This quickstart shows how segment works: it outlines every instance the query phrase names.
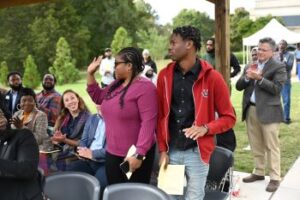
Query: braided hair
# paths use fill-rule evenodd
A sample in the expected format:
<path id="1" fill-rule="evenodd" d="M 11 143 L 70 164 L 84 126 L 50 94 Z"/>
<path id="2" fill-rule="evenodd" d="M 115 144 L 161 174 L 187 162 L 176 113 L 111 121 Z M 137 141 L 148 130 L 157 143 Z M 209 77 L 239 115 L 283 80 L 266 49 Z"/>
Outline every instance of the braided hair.
<path id="1" fill-rule="evenodd" d="M 124 106 L 124 97 L 134 78 L 136 77 L 143 71 L 144 67 L 143 62 L 143 58 L 141 52 L 137 49 L 133 47 L 125 47 L 127 48 L 123 48 L 117 55 L 118 56 L 122 59 L 123 59 L 125 63 L 131 63 L 132 65 L 132 74 L 131 78 L 129 82 L 126 86 L 121 92 L 119 103 L 122 109 Z M 107 99 L 112 95 L 110 94 L 116 89 L 123 83 L 124 83 L 124 80 L 118 80 L 110 87 L 106 96 L 106 100 Z"/>

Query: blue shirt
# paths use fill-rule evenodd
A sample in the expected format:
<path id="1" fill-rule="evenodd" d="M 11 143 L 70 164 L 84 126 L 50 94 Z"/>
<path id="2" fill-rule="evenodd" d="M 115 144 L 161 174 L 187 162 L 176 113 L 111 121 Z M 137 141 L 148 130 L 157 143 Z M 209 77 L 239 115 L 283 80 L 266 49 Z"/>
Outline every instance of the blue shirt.
<path id="1" fill-rule="evenodd" d="M 98 123 L 96 131 L 93 142 L 92 143 L 90 147 L 91 151 L 99 149 L 104 148 L 105 136 L 104 138 L 105 130 L 105 125 L 104 121 L 101 116 L 98 115 L 99 119 L 100 118 Z"/>
<path id="2" fill-rule="evenodd" d="M 256 103 L 255 91 L 254 89 L 250 98 L 250 102 L 255 103 Z M 262 72 L 263 68 L 264 68 L 265 64 L 268 60 L 267 61 L 263 63 L 259 63 L 258 61 L 258 71 Z M 262 79 L 258 84 L 262 84 L 260 83 L 264 80 Z M 257 83 L 257 82 L 256 80 L 255 83 L 256 85 Z"/>

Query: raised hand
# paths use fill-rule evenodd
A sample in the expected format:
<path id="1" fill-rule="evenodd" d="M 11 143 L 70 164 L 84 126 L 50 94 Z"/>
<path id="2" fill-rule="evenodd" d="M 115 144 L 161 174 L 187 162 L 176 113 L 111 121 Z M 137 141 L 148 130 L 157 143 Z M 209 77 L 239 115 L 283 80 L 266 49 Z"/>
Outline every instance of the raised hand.
<path id="1" fill-rule="evenodd" d="M 87 73 L 91 75 L 93 75 L 98 69 L 102 60 L 102 56 L 100 56 L 97 58 L 95 57 L 88 67 L 87 69 Z"/>

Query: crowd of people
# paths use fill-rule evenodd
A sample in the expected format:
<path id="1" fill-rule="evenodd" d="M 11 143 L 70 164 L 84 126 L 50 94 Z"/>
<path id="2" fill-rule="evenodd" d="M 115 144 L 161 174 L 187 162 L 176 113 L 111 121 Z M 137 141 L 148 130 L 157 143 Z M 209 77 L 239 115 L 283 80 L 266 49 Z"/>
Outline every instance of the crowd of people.
<path id="1" fill-rule="evenodd" d="M 233 151 L 237 145 L 233 128 L 236 121 L 236 115 L 230 99 L 230 91 L 220 73 L 215 70 L 215 42 L 213 37 L 206 41 L 206 53 L 202 58 L 197 55 L 201 47 L 201 35 L 199 29 L 189 26 L 176 27 L 171 34 L 168 51 L 172 61 L 158 73 L 156 64 L 152 59 L 148 49 L 141 50 L 131 47 L 127 47 L 121 50 L 113 57 L 111 48 L 106 48 L 104 55 L 93 59 L 87 68 L 87 93 L 93 101 L 97 110 L 96 114 L 91 114 L 81 96 L 70 88 L 61 94 L 55 90 L 56 80 L 53 74 L 45 73 L 42 83 L 43 89 L 36 95 L 33 89 L 22 87 L 22 75 L 18 72 L 8 73 L 7 80 L 10 90 L 0 96 L 0 180 L 0 191 L 6 183 L 11 186 L 6 194 L 8 199 L 23 199 L 24 194 L 31 199 L 42 199 L 38 168 L 43 169 L 45 175 L 58 171 L 81 171 L 95 176 L 99 181 L 102 190 L 108 185 L 127 182 L 150 183 L 156 148 L 159 152 L 159 165 L 177 164 L 184 165 L 187 184 L 183 198 L 189 200 L 199 200 L 204 198 L 206 178 L 208 174 L 209 161 L 215 145 L 221 146 Z M 279 126 L 281 122 L 291 123 L 290 108 L 291 72 L 294 60 L 294 55 L 286 51 L 287 43 L 284 39 L 277 46 L 273 38 L 262 38 L 251 51 L 252 60 L 245 67 L 236 84 L 236 90 L 244 92 L 242 120 L 246 121 L 247 133 L 255 164 L 253 173 L 242 180 L 247 183 L 265 179 L 265 161 L 269 164 L 270 181 L 266 189 L 269 193 L 276 191 L 281 181 L 280 165 Z M 230 54 L 231 77 L 235 76 L 242 70 L 234 54 Z M 121 165 L 125 165 L 132 174 L 129 179 Z M 101 82 L 96 81 L 95 75 L 98 71 L 102 77 Z M 300 53 L 295 53 L 298 66 Z M 128 155 L 129 148 L 134 148 L 134 153 Z M 8 195 L 10 190 L 18 191 Z M 176 200 L 182 196 L 174 196 Z M 282 110 L 281 97 L 284 105 Z"/>

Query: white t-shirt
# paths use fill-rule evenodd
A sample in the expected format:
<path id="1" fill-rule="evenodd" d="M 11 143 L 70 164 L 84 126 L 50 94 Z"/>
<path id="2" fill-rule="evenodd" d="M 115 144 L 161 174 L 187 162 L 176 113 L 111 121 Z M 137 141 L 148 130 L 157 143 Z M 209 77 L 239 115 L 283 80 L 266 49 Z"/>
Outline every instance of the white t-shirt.
<path id="1" fill-rule="evenodd" d="M 111 57 L 110 59 L 108 58 L 104 58 L 101 63 L 100 66 L 99 72 L 102 77 L 101 82 L 107 85 L 114 81 L 113 74 L 114 72 L 115 58 Z"/>

